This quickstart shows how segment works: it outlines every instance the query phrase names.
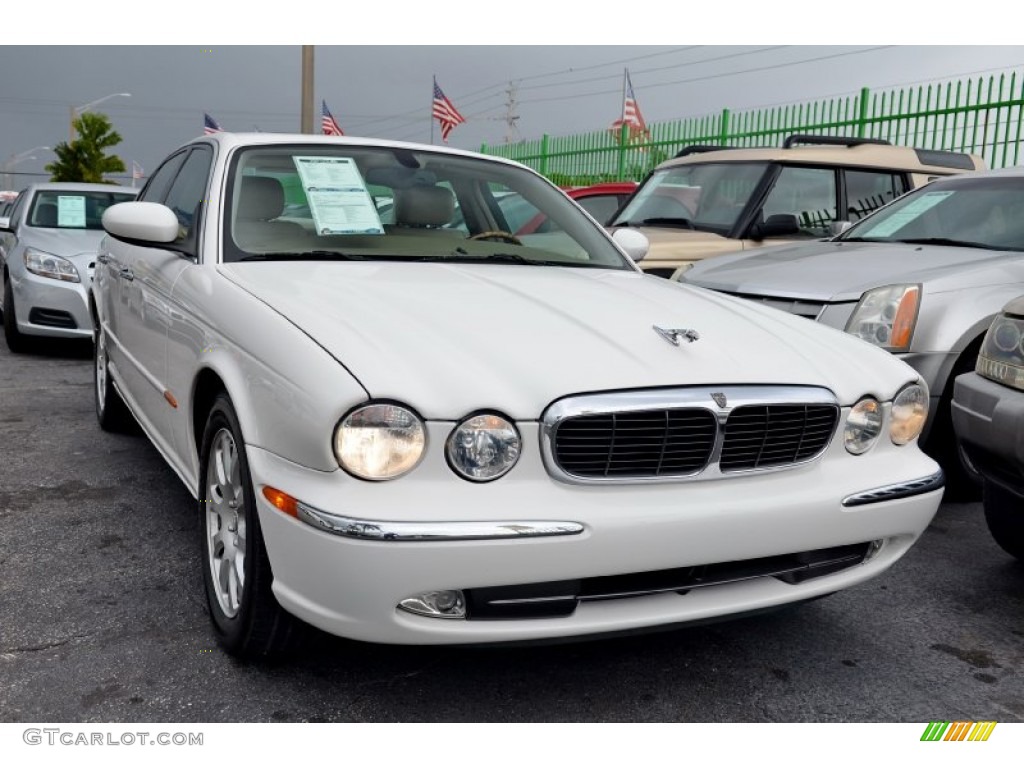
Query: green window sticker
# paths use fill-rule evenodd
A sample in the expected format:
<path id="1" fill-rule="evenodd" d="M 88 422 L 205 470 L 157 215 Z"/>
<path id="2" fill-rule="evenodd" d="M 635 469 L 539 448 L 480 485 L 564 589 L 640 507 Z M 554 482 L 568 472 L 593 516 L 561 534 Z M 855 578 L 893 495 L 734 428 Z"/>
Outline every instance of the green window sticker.
<path id="1" fill-rule="evenodd" d="M 376 208 L 353 158 L 316 156 L 295 156 L 293 160 L 302 183 L 318 235 L 385 234 Z"/>
<path id="2" fill-rule="evenodd" d="M 86 225 L 85 196 L 76 196 L 62 195 L 58 197 L 58 227 L 65 228 L 84 228 Z"/>
<path id="3" fill-rule="evenodd" d="M 921 195 L 901 208 L 898 212 L 890 214 L 862 234 L 866 237 L 887 237 L 891 236 L 952 195 L 955 191 L 933 191 Z"/>

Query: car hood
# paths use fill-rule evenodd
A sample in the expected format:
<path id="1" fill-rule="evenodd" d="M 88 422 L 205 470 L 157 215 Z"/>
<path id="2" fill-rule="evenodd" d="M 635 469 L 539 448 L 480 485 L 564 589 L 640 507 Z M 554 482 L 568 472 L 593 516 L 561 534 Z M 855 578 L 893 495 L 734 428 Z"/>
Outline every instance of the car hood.
<path id="1" fill-rule="evenodd" d="M 686 282 L 717 290 L 750 295 L 798 298 L 826 302 L 857 301 L 864 292 L 879 286 L 903 283 L 923 283 L 927 289 L 943 290 L 953 277 L 1010 260 L 1022 260 L 1021 253 L 959 247 L 895 243 L 816 242 L 810 244 L 765 248 L 698 264 L 685 274 Z"/>
<path id="2" fill-rule="evenodd" d="M 221 274 L 289 319 L 345 366 L 374 398 L 393 398 L 410 404 L 426 418 L 456 419 L 479 409 L 498 409 L 517 419 L 536 419 L 551 401 L 575 393 L 671 386 L 741 384 L 808 384 L 828 387 L 847 405 L 869 392 L 888 397 L 917 374 L 893 356 L 842 333 L 775 310 L 630 271 L 490 265 L 306 262 L 220 264 Z M 696 329 L 700 340 L 674 347 L 651 326 Z"/>
<path id="3" fill-rule="evenodd" d="M 38 249 L 52 254 L 72 258 L 78 256 L 93 258 L 98 252 L 100 243 L 105 234 L 104 230 L 79 230 L 32 228 L 22 227 L 20 231 L 20 242 L 23 246 Z"/>

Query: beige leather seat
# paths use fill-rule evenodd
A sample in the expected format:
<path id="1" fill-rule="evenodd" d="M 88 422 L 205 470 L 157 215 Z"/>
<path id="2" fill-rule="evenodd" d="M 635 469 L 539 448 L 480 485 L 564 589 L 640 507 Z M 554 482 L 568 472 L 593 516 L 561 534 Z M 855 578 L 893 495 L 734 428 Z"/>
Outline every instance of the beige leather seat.
<path id="1" fill-rule="evenodd" d="M 432 236 L 441 235 L 461 239 L 466 235 L 457 230 L 441 228 L 452 221 L 454 214 L 454 194 L 446 187 L 426 186 L 414 186 L 407 188 L 399 188 L 394 191 L 394 203 L 395 225 L 386 227 L 389 234 L 427 235 Z"/>
<path id="2" fill-rule="evenodd" d="M 234 234 L 235 241 L 242 249 L 255 251 L 280 250 L 297 246 L 304 238 L 305 232 L 302 227 L 294 222 L 274 220 L 283 212 L 285 200 L 283 188 L 278 180 L 270 177 L 247 176 L 242 179 L 235 219 Z"/>

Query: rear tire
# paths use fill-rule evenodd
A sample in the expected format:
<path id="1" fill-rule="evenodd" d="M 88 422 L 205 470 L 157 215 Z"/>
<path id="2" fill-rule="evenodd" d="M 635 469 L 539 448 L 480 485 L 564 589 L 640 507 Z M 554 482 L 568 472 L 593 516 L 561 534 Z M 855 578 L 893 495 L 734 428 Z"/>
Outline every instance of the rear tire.
<path id="1" fill-rule="evenodd" d="M 33 345 L 30 339 L 19 331 L 17 327 L 13 291 L 9 278 L 5 277 L 3 287 L 4 296 L 3 301 L 3 321 L 5 341 L 11 353 L 24 353 L 30 351 Z"/>
<path id="2" fill-rule="evenodd" d="M 223 392 L 216 397 L 207 419 L 202 442 L 198 509 L 205 591 L 210 615 L 218 642 L 227 653 L 243 659 L 271 659 L 280 656 L 290 649 L 297 638 L 300 622 L 281 607 L 271 591 L 273 577 L 262 534 L 240 424 L 229 397 Z"/>
<path id="3" fill-rule="evenodd" d="M 998 545 L 1008 553 L 1018 559 L 1024 560 L 1024 497 L 1019 496 L 1010 490 L 987 479 L 984 483 L 983 500 L 985 518 L 990 532 Z"/>

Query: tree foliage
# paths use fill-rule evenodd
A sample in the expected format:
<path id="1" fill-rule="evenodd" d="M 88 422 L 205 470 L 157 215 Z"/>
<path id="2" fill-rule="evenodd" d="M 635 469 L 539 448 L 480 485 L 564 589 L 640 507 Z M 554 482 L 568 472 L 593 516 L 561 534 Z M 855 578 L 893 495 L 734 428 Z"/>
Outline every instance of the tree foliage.
<path id="1" fill-rule="evenodd" d="M 125 164 L 118 156 L 106 154 L 106 150 L 122 142 L 122 137 L 114 130 L 108 117 L 102 113 L 85 112 L 73 121 L 76 137 L 72 142 L 60 142 L 52 149 L 57 157 L 56 162 L 46 165 L 45 170 L 51 173 L 51 181 L 58 182 L 69 181 L 73 182 L 112 183 L 104 178 L 105 174 L 121 173 L 125 171 Z"/>

